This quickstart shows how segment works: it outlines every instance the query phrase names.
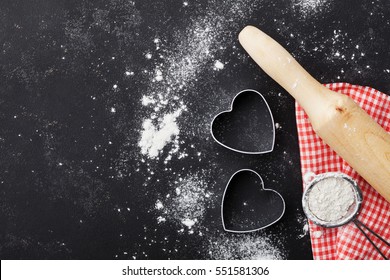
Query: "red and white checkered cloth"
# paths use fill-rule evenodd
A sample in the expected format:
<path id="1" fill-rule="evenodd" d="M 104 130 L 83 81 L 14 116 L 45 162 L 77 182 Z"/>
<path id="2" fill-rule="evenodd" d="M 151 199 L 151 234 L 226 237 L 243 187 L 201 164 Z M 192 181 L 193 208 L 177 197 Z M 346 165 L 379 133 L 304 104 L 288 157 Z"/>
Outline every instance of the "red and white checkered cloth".
<path id="1" fill-rule="evenodd" d="M 302 174 L 304 175 L 307 171 L 311 171 L 317 174 L 328 172 L 342 172 L 350 176 L 356 180 L 362 190 L 363 196 L 363 203 L 358 219 L 376 232 L 386 240 L 390 241 L 390 204 L 382 197 L 338 155 L 315 134 L 306 114 L 300 106 L 296 103 L 296 114 L 299 142 Z M 364 236 L 352 222 L 344 226 L 337 228 L 324 228 L 309 222 L 312 247 L 314 259 L 383 259 Z M 374 119 L 387 131 L 390 132 L 390 97 L 372 88 L 353 85 L 346 83 L 335 83 L 324 85 L 330 89 L 347 95 L 353 99 Z M 371 235 L 369 235 L 387 257 L 390 257 L 390 248 Z"/>

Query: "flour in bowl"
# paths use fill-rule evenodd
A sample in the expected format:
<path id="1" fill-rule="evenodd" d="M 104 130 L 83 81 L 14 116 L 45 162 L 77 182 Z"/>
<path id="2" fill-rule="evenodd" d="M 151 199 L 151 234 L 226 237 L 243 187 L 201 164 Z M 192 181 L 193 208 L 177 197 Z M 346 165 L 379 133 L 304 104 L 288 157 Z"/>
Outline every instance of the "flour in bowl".
<path id="1" fill-rule="evenodd" d="M 354 202 L 354 192 L 351 183 L 343 178 L 339 178 L 329 177 L 330 178 L 325 178 L 316 183 L 311 190 L 308 197 L 308 206 L 310 210 L 315 216 L 321 220 L 328 222 L 332 222 L 337 221 L 346 216 L 350 207 Z"/>

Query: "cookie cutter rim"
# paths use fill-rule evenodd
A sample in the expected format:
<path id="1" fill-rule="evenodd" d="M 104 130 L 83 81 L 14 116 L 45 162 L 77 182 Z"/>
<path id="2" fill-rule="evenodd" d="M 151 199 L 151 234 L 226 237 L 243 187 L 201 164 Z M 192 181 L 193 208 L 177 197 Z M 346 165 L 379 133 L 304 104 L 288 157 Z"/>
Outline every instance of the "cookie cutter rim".
<path id="1" fill-rule="evenodd" d="M 214 116 L 210 126 L 210 131 L 213 138 L 217 143 L 226 148 L 233 151 L 244 154 L 264 154 L 272 152 L 274 150 L 276 133 L 275 130 L 275 125 L 273 115 L 268 103 L 262 94 L 256 90 L 252 89 L 248 88 L 250 89 L 245 89 L 236 94 L 232 101 L 230 105 L 230 109 L 228 110 L 223 111 Z M 266 105 L 270 114 L 272 123 L 272 130 L 273 136 L 272 146 L 270 150 L 257 152 L 242 151 L 237 149 L 232 148 L 224 144 L 215 138 L 213 131 L 213 125 L 216 118 L 225 113 L 229 113 L 233 111 L 233 106 L 235 101 L 238 96 L 247 91 L 251 91 L 256 93 L 257 94 L 262 98 Z"/>
<path id="2" fill-rule="evenodd" d="M 247 169 L 241 169 L 232 174 L 227 184 L 223 193 L 221 205 L 221 218 L 224 231 L 228 232 L 237 233 L 248 233 L 264 229 L 274 224 L 280 220 L 283 216 L 285 212 L 286 206 L 285 201 L 282 195 L 278 192 L 272 189 L 268 189 L 264 187 L 264 182 L 261 176 L 255 171 L 251 169 L 245 168 Z M 262 184 L 261 185 L 261 189 L 267 191 L 272 191 L 278 195 L 281 199 L 283 203 L 283 208 L 282 212 L 278 218 L 279 219 L 277 219 L 271 223 L 259 228 L 248 230 L 231 230 L 226 228 L 223 214 L 224 204 L 226 192 L 229 186 L 231 181 L 237 173 L 248 171 L 253 173 L 259 177 Z"/>
<path id="3" fill-rule="evenodd" d="M 352 178 L 344 173 L 340 172 L 329 172 L 318 174 L 310 171 L 305 173 L 304 178 L 305 189 L 302 196 L 302 207 L 305 214 L 312 222 L 316 224 L 325 228 L 333 228 L 342 226 L 347 224 L 355 219 L 358 215 L 362 205 L 363 199 L 362 192 L 359 187 L 356 181 Z M 351 183 L 351 187 L 354 193 L 354 201 L 355 205 L 352 212 L 339 220 L 331 222 L 328 222 L 320 219 L 313 214 L 309 208 L 308 198 L 311 190 L 319 181 L 326 179 L 327 178 L 341 178 Z M 312 179 L 309 178 L 312 177 Z"/>

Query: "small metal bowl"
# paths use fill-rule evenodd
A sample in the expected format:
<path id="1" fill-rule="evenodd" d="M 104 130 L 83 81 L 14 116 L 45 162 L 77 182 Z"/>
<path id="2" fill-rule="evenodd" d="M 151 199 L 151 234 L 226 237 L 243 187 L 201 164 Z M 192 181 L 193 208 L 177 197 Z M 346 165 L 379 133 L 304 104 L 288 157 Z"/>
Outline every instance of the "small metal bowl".
<path id="1" fill-rule="evenodd" d="M 356 181 L 350 177 L 343 173 L 337 172 L 330 172 L 317 175 L 311 172 L 305 173 L 304 179 L 305 189 L 303 194 L 302 201 L 303 210 L 306 216 L 317 225 L 327 228 L 332 228 L 341 226 L 346 224 L 353 220 L 358 214 L 363 200 L 362 193 Z M 325 221 L 320 219 L 312 213 L 309 207 L 309 199 L 310 193 L 314 186 L 319 182 L 328 178 L 341 178 L 349 182 L 354 193 L 354 202 L 349 208 L 347 214 L 338 220 L 334 221 Z"/>

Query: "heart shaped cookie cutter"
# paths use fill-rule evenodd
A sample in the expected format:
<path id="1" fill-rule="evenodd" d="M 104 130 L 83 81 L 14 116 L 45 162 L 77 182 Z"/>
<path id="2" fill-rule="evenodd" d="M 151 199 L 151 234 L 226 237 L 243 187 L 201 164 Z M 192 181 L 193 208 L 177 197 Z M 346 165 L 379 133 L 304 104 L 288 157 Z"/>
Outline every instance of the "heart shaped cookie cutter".
<path id="1" fill-rule="evenodd" d="M 245 233 L 252 232 L 263 229 L 272 225 L 281 219 L 285 211 L 285 202 L 281 194 L 274 190 L 264 188 L 264 183 L 262 177 L 256 172 L 250 169 L 241 169 L 234 173 L 230 178 L 225 188 L 222 199 L 221 208 L 221 212 L 222 224 L 225 231 L 236 233 Z M 249 222 L 255 221 L 256 225 L 254 225 L 250 228 Z M 233 195 L 228 194 L 229 189 L 233 188 Z M 231 211 L 226 213 L 225 206 Z M 242 200 L 244 198 L 251 198 L 248 200 Z M 244 192 L 248 192 L 246 197 Z M 239 190 L 234 191 L 235 187 Z M 254 190 L 258 193 L 253 193 Z M 224 205 L 230 203 L 230 205 Z"/>
<path id="2" fill-rule="evenodd" d="M 275 140 L 275 126 L 273 116 L 266 100 L 258 91 L 251 89 L 246 89 L 239 92 L 233 99 L 229 110 L 221 112 L 213 118 L 210 128 L 213 139 L 222 146 L 233 151 L 245 154 L 262 154 L 272 152 L 274 148 Z M 238 115 L 235 111 L 235 109 L 242 110 Z"/>

